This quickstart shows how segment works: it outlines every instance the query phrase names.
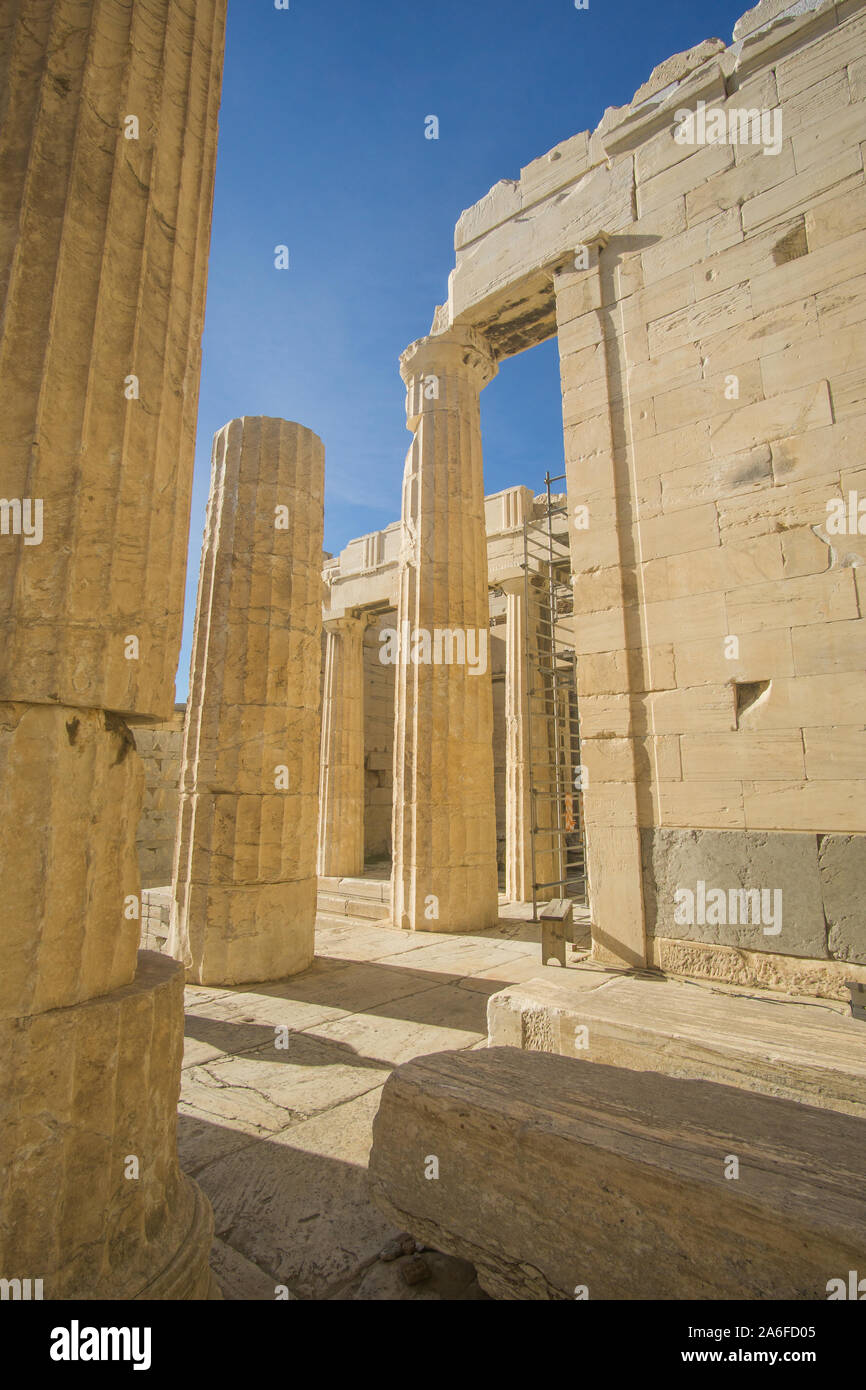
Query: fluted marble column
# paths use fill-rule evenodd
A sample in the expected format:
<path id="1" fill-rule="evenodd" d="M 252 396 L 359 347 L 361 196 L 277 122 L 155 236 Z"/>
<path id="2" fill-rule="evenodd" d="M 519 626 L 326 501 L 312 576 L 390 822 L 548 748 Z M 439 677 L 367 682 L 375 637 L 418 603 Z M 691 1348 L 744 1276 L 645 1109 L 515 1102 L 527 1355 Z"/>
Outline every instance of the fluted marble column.
<path id="1" fill-rule="evenodd" d="M 326 641 L 319 796 L 318 873 L 323 877 L 362 875 L 364 866 L 364 633 L 367 621 L 366 615 L 349 615 L 325 619 Z"/>
<path id="2" fill-rule="evenodd" d="M 320 727 L 321 567 L 323 528 L 324 447 L 310 429 L 280 419 L 247 417 L 230 422 L 214 438 L 211 486 L 200 573 L 181 771 L 169 952 L 185 962 L 189 978 L 199 983 L 226 984 L 281 978 L 306 968 L 313 959 L 317 888 L 316 857 Z"/>
<path id="3" fill-rule="evenodd" d="M 179 652 L 226 0 L 19 0 L 0 12 L 0 488 L 13 520 L 0 536 L 0 1051 L 4 1109 L 0 1122 L 0 1278 L 41 1278 L 46 1300 L 207 1297 L 212 1220 L 207 1202 L 178 1169 L 175 1136 L 183 1031 L 182 974 L 172 962 L 138 951 L 141 894 L 134 842 L 144 786 L 132 725 L 168 718 Z"/>
<path id="4" fill-rule="evenodd" d="M 394 922 L 402 927 L 440 932 L 485 928 L 496 922 L 498 906 L 487 569 L 479 395 L 497 369 L 484 338 L 469 330 L 454 330 L 417 341 L 401 357 L 401 374 L 407 388 L 407 424 L 413 435 L 404 473 L 402 510 L 403 540 L 399 582 L 395 727 L 392 897 Z"/>

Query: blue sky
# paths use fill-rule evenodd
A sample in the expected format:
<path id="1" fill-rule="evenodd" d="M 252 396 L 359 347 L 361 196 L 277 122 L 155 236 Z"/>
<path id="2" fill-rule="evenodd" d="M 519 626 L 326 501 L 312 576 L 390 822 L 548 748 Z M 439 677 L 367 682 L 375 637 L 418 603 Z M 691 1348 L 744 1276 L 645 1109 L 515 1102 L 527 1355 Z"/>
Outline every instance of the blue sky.
<path id="1" fill-rule="evenodd" d="M 565 138 L 596 125 L 606 106 L 626 104 L 657 62 L 710 36 L 727 40 L 748 0 L 593 0 L 581 11 L 569 0 L 290 0 L 289 10 L 277 10 L 272 0 L 230 0 L 227 34 L 187 582 L 185 634 L 177 678 L 177 699 L 186 699 L 191 635 L 213 432 L 242 414 L 283 416 L 319 433 L 326 448 L 325 548 L 335 553 L 352 537 L 383 527 L 399 516 L 401 472 L 409 441 L 397 357 L 409 343 L 429 331 L 434 306 L 446 299 L 455 221 L 499 179 L 519 177 L 520 168 Z M 521 483 L 540 487 L 546 467 L 558 473 L 563 459 L 557 352 L 552 342 L 505 363 L 482 397 L 486 492 Z M 439 117 L 439 141 L 424 139 L 425 116 Z M 289 247 L 290 269 L 274 269 L 274 247 Z"/>

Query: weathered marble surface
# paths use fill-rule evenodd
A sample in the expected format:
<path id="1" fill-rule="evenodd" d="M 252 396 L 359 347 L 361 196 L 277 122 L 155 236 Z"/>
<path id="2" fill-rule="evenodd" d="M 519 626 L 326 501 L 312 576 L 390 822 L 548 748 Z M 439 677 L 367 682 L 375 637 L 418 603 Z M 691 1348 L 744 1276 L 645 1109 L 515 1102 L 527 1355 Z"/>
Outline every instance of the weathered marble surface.
<path id="1" fill-rule="evenodd" d="M 376 1257 L 397 1231 L 371 1203 L 365 1169 L 382 1086 L 394 1065 L 424 1052 L 484 1046 L 486 996 L 537 963 L 537 930 L 507 920 L 492 931 L 459 940 L 445 934 L 411 933 L 361 922 L 338 927 L 319 920 L 315 966 L 284 982 L 241 988 L 187 987 L 187 1037 L 178 1138 L 184 1167 L 215 1205 L 217 1242 L 213 1264 L 227 1299 L 272 1298 L 278 1282 L 302 1299 L 346 1299 L 478 1297 L 452 1260 L 432 1261 L 432 1279 L 409 1287 L 396 1269 Z M 276 1028 L 288 1028 L 288 1049 L 276 1048 Z"/>
<path id="2" fill-rule="evenodd" d="M 393 849 L 392 904 L 394 925 L 421 931 L 481 930 L 496 924 L 497 878 L 492 686 L 489 659 L 489 603 L 479 394 L 496 373 L 496 362 L 482 335 L 462 331 L 424 338 L 407 347 L 399 363 L 406 388 L 407 425 L 413 437 L 404 468 L 402 502 L 404 548 L 400 559 L 397 631 L 420 635 L 432 645 L 436 631 L 460 633 L 466 654 L 474 647 L 478 662 L 399 659 L 396 674 L 392 839 Z"/>
<path id="3" fill-rule="evenodd" d="M 572 1299 L 585 1287 L 591 1299 L 826 1299 L 828 1281 L 859 1267 L 866 1237 L 862 1168 L 866 1121 L 710 1083 L 686 1081 L 505 1047 L 465 1053 L 445 1052 L 405 1064 L 385 1082 L 369 1165 L 372 1195 L 383 1214 L 435 1247 L 474 1263 L 483 1289 L 502 1299 Z M 740 1165 L 737 1178 L 724 1175 L 734 1156 Z"/>
<path id="4" fill-rule="evenodd" d="M 283 978 L 307 967 L 313 958 L 320 737 L 321 578 L 325 449 L 317 435 L 302 425 L 272 417 L 244 417 L 229 423 L 214 436 L 211 483 L 199 580 L 180 781 L 169 951 L 186 964 L 190 980 L 214 984 Z"/>
<path id="5" fill-rule="evenodd" d="M 823 1108 L 866 1117 L 866 1030 L 840 1002 L 805 1003 L 764 992 L 746 996 L 728 988 L 658 976 L 634 977 L 625 972 L 609 972 L 588 964 L 577 969 L 550 973 L 506 988 L 488 1001 L 489 1040 L 492 1046 L 512 1046 L 670 1076 L 708 1080 L 774 1096 L 801 1100 Z"/>
<path id="6" fill-rule="evenodd" d="M 182 977 L 169 960 L 137 953 L 142 910 L 135 840 L 145 780 L 132 729 L 170 716 L 181 629 L 226 9 L 226 0 L 122 0 L 20 0 L 0 7 L 0 480 L 4 516 L 0 534 L 0 983 L 0 1275 L 43 1278 L 46 1299 L 208 1298 L 211 1211 L 199 1189 L 178 1171 L 175 1134 L 182 1037 Z M 39 526 L 25 535 L 13 516 L 35 507 Z"/>

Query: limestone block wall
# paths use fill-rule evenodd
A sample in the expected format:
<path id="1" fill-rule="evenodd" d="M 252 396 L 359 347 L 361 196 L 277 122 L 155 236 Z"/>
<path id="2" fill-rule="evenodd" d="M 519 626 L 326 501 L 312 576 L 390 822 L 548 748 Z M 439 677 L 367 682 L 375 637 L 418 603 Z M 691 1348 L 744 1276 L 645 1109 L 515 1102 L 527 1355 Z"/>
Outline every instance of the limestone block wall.
<path id="1" fill-rule="evenodd" d="M 866 19 L 826 8 L 824 33 L 802 18 L 802 42 L 772 42 L 775 31 L 746 42 L 732 71 L 727 49 L 697 68 L 708 100 L 721 111 L 757 108 L 780 113 L 781 145 L 775 156 L 752 144 L 678 145 L 669 119 L 620 157 L 633 160 L 638 251 L 617 255 L 614 240 L 599 252 L 599 271 L 567 284 L 558 300 L 570 487 L 602 518 L 611 501 L 618 509 L 621 569 L 607 564 L 608 527 L 593 526 L 575 546 L 579 650 L 584 654 L 581 713 L 594 818 L 611 821 L 622 813 L 623 736 L 634 738 L 647 932 L 653 957 L 716 970 L 738 964 L 717 953 L 668 948 L 667 939 L 794 957 L 866 964 L 866 921 L 854 908 L 866 879 L 866 826 L 866 701 L 863 536 L 829 537 L 827 504 L 866 482 L 857 457 L 864 423 L 866 196 L 859 139 L 866 135 L 866 109 L 848 69 L 854 55 L 866 53 Z M 615 496 L 597 486 L 601 420 L 584 386 L 596 377 L 591 363 L 604 362 L 615 457 Z M 626 711 L 611 651 L 611 594 L 624 583 L 624 656 L 631 664 L 632 707 Z M 772 892 L 769 912 L 730 912 L 729 889 Z M 701 911 L 698 883 L 723 893 L 714 910 Z M 602 344 L 580 343 L 589 323 L 602 329 Z M 608 302 L 626 328 L 609 334 Z M 599 304 L 587 314 L 585 295 L 594 292 Z"/>
<path id="2" fill-rule="evenodd" d="M 135 730 L 136 748 L 143 764 L 145 776 L 145 792 L 136 840 L 142 887 L 148 889 L 170 884 L 177 815 L 185 704 L 178 704 L 171 719 L 164 724 Z"/>
<path id="3" fill-rule="evenodd" d="M 866 479 L 862 447 L 866 417 L 866 9 L 862 0 L 785 5 L 767 0 L 739 20 L 732 45 L 714 38 L 659 65 L 628 107 L 609 109 L 596 130 L 575 136 L 495 188 L 458 223 L 446 322 L 480 328 L 502 356 L 558 332 L 569 501 L 576 514 L 572 543 L 587 828 L 596 956 L 838 995 L 866 970 L 866 920 L 859 906 L 866 883 Z M 766 890 L 771 911 L 743 910 L 730 893 Z M 699 885 L 720 891 L 713 908 L 699 902 Z"/>
<path id="4" fill-rule="evenodd" d="M 171 902 L 171 883 L 165 886 L 142 890 L 141 946 L 143 950 L 165 952 L 170 928 Z"/>

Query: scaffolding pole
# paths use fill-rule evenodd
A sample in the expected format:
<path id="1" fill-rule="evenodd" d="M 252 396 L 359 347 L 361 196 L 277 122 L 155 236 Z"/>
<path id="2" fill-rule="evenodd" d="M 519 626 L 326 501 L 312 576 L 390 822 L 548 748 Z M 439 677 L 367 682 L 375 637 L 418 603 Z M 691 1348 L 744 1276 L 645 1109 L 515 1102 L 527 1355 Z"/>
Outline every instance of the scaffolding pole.
<path id="1" fill-rule="evenodd" d="M 527 757 L 531 812 L 532 921 L 538 921 L 538 901 L 564 897 L 586 903 L 586 872 L 582 806 L 582 778 L 573 625 L 574 610 L 568 512 L 565 497 L 552 491 L 553 484 L 565 481 L 565 474 L 553 476 L 546 472 L 543 514 L 524 523 L 524 592 L 527 615 L 525 629 Z M 555 877 L 539 881 L 538 863 L 542 854 L 553 861 Z M 542 581 L 541 591 L 533 585 L 533 577 Z"/>

